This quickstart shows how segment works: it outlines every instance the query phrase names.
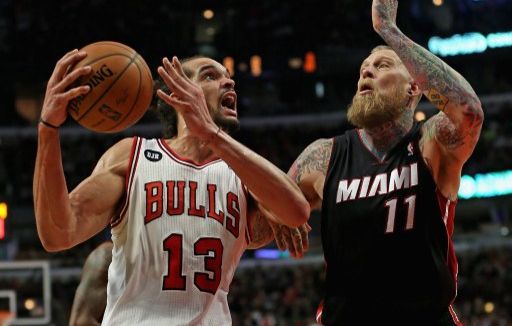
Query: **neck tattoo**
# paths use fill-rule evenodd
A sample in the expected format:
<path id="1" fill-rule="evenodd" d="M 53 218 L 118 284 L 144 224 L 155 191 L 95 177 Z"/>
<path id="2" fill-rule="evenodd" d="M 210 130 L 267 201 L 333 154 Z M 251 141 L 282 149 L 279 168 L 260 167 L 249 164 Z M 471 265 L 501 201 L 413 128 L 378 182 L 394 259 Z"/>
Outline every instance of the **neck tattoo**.
<path id="1" fill-rule="evenodd" d="M 387 122 L 377 127 L 369 129 L 362 129 L 360 134 L 363 142 L 368 148 L 379 160 L 384 161 L 388 152 L 407 134 L 412 127 L 413 123 L 413 110 L 407 109 L 401 117 L 394 121 Z"/>

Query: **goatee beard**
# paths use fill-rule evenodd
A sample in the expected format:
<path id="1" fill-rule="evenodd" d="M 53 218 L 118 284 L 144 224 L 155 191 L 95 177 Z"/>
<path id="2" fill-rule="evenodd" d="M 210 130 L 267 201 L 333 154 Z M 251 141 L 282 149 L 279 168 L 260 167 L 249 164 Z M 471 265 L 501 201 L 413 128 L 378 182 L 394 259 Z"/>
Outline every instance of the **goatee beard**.
<path id="1" fill-rule="evenodd" d="M 371 91 L 369 94 L 363 95 L 356 93 L 353 98 L 352 102 L 348 109 L 347 116 L 349 122 L 358 128 L 365 129 L 369 129 L 374 128 L 388 122 L 397 120 L 405 111 L 409 100 L 409 96 L 401 90 L 396 87 L 387 98 L 383 96 L 375 90 Z"/>
<path id="2" fill-rule="evenodd" d="M 214 114 L 213 117 L 214 122 L 223 130 L 227 133 L 231 135 L 240 129 L 240 123 L 238 119 L 230 119 L 223 116 L 218 112 L 216 113 L 218 114 Z"/>

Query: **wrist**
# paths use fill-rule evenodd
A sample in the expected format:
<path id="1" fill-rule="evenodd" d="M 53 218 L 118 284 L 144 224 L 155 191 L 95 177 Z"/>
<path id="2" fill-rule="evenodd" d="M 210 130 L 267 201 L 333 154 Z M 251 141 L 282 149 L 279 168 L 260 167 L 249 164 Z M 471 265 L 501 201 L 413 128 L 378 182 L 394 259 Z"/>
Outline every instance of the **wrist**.
<path id="1" fill-rule="evenodd" d="M 58 126 L 51 123 L 45 120 L 41 117 L 39 120 L 39 126 L 43 126 L 43 127 L 52 129 L 57 130 L 60 128 L 60 125 Z"/>

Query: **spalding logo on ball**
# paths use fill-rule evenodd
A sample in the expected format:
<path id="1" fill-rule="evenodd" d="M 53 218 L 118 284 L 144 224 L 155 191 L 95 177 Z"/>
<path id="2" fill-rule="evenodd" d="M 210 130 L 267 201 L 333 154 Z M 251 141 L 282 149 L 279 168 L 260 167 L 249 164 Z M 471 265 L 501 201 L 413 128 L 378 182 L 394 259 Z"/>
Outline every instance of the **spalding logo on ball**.
<path id="1" fill-rule="evenodd" d="M 92 69 L 90 74 L 83 76 L 78 80 L 77 85 L 90 85 L 90 92 L 74 99 L 68 104 L 68 112 L 80 125 L 97 132 L 111 133 L 123 130 L 133 125 L 144 115 L 150 104 L 153 94 L 153 81 L 150 69 L 142 57 L 130 47 L 116 42 L 105 41 L 91 44 L 81 49 L 87 53 L 86 57 L 76 65 L 74 69 L 89 65 Z"/>

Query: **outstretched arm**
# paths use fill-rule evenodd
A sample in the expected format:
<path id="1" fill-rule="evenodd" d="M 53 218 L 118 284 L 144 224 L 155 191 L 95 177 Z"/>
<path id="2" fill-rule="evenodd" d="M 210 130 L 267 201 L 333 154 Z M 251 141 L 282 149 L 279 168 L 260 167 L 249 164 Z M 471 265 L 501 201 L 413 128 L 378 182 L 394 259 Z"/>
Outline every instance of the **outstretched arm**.
<path id="1" fill-rule="evenodd" d="M 444 183 L 455 184 L 457 189 L 460 177 L 453 179 L 442 177 L 446 174 L 459 175 L 462 166 L 472 153 L 479 137 L 484 115 L 479 99 L 470 85 L 462 76 L 439 58 L 404 35 L 396 25 L 396 19 L 398 0 L 373 0 L 372 15 L 374 29 L 397 54 L 425 95 L 441 112 L 425 123 L 421 143 L 423 155 L 433 170 L 436 181 L 443 188 Z M 452 189 L 446 191 L 445 195 L 454 195 Z M 444 171 L 446 165 L 450 171 Z"/>
<path id="2" fill-rule="evenodd" d="M 110 242 L 105 242 L 100 245 L 90 253 L 84 264 L 80 283 L 76 291 L 72 307 L 69 326 L 90 325 L 100 325 L 105 311 L 107 296 L 108 268 L 112 259 L 112 252 L 113 244 Z"/>
<path id="3" fill-rule="evenodd" d="M 281 223 L 291 226 L 297 226 L 306 222 L 309 216 L 309 206 L 299 189 L 288 176 L 267 160 L 235 140 L 217 126 L 214 122 L 208 110 L 202 89 L 186 76 L 178 59 L 174 56 L 172 64 L 166 57 L 163 61 L 163 67 L 159 67 L 158 71 L 163 80 L 173 92 L 169 95 L 159 90 L 157 93 L 160 98 L 180 112 L 186 122 L 187 128 L 194 136 L 208 144 L 209 148 L 230 166 L 240 178 L 250 191 L 251 195 Z"/>

